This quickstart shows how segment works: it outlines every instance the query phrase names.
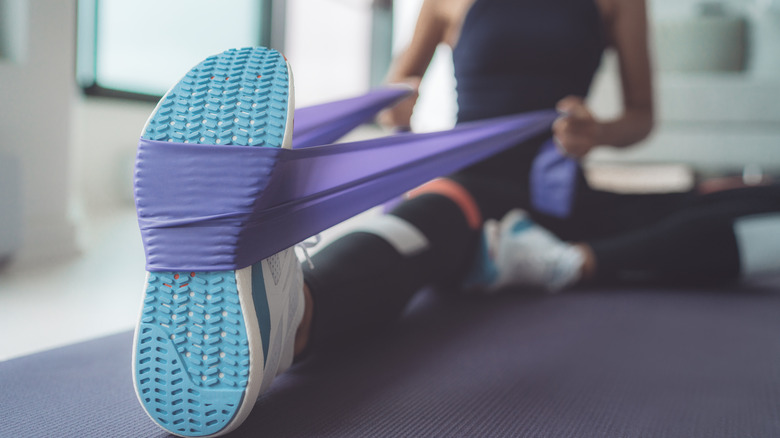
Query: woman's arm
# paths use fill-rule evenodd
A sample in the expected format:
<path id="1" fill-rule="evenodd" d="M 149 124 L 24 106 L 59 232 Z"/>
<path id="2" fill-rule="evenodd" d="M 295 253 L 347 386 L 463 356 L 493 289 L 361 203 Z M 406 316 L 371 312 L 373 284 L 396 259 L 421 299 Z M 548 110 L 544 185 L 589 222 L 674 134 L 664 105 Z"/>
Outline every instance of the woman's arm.
<path id="1" fill-rule="evenodd" d="M 422 78 L 429 65 L 438 44 L 443 42 L 448 25 L 447 20 L 441 9 L 441 1 L 433 0 L 425 0 L 421 8 L 414 33 L 410 44 L 394 61 L 387 78 L 386 83 L 407 83 L 414 89 L 414 93 L 391 108 L 380 113 L 377 119 L 382 125 L 395 128 L 405 128 L 409 126 L 413 108 L 418 96 L 418 89 Z"/>
<path id="2" fill-rule="evenodd" d="M 625 147 L 636 143 L 645 138 L 651 131 L 654 124 L 652 78 L 648 49 L 648 30 L 645 0 L 633 0 L 615 1 L 611 2 L 611 18 L 608 22 L 608 32 L 612 43 L 618 54 L 622 86 L 624 110 L 621 116 L 614 120 L 602 122 L 596 120 L 580 98 L 568 97 L 559 102 L 558 109 L 566 115 L 557 120 L 553 127 L 555 136 L 562 148 L 569 154 L 576 157 L 584 157 L 594 146 L 605 145 L 619 147 Z"/>

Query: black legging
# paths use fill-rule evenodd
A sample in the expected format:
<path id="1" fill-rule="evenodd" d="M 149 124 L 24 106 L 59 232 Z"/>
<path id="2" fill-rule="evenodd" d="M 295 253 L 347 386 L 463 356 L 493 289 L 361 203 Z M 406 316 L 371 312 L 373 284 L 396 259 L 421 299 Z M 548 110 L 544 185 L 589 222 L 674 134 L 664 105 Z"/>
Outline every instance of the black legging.
<path id="1" fill-rule="evenodd" d="M 650 278 L 667 283 L 699 283 L 737 279 L 740 272 L 739 253 L 733 227 L 735 219 L 756 214 L 780 211 L 780 186 L 753 187 L 703 195 L 692 193 L 647 195 L 623 195 L 593 190 L 581 179 L 572 214 L 568 219 L 557 219 L 535 211 L 529 201 L 525 172 L 512 173 L 510 178 L 495 178 L 495 166 L 506 166 L 501 156 L 449 177 L 468 191 L 477 203 L 484 219 L 501 217 L 514 207 L 528 210 L 535 221 L 566 241 L 587 243 L 594 251 L 597 262 L 596 283 L 635 277 Z M 363 334 L 384 326 L 398 317 L 414 293 L 428 285 L 437 284 L 456 289 L 472 261 L 480 233 L 470 227 L 462 211 L 453 200 L 438 194 L 425 194 L 403 202 L 390 213 L 412 224 L 429 240 L 428 250 L 406 258 L 379 236 L 365 232 L 354 232 L 339 239 L 313 257 L 314 270 L 304 267 L 304 278 L 312 293 L 314 308 L 311 344 L 312 349 L 351 333 Z"/>
<path id="2" fill-rule="evenodd" d="M 642 279 L 652 279 L 668 284 L 700 284 L 736 280 L 740 273 L 740 255 L 734 231 L 735 220 L 747 216 L 780 211 L 780 185 L 729 190 L 706 195 L 692 193 L 657 195 L 621 195 L 590 190 L 580 198 L 582 204 L 571 220 L 559 227 L 549 226 L 553 231 L 566 240 L 583 241 L 593 249 L 597 263 L 596 282 L 630 278 L 637 276 Z"/>

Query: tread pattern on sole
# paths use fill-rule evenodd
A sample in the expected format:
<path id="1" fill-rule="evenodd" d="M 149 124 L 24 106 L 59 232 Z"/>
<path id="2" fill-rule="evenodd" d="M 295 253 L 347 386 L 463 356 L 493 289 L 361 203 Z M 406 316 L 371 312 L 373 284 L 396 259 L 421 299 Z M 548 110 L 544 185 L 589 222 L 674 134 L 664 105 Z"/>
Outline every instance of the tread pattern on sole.
<path id="1" fill-rule="evenodd" d="M 188 72 L 185 76 L 161 101 L 155 115 L 145 129 L 143 137 L 150 140 L 219 145 L 240 145 L 281 147 L 285 129 L 288 101 L 289 78 L 285 59 L 279 52 L 261 48 L 247 48 L 230 50 L 208 58 Z"/>
<path id="2" fill-rule="evenodd" d="M 249 377 L 250 365 L 246 326 L 237 288 L 235 271 L 209 272 L 149 272 L 135 348 L 135 378 L 139 397 L 146 411 L 159 425 L 173 433 L 186 436 L 205 436 L 220 432 L 229 424 L 241 406 Z M 287 115 L 289 79 L 286 61 L 279 52 L 263 48 L 232 49 L 208 58 L 190 71 L 161 101 L 144 130 L 143 138 L 152 140 L 217 145 L 282 146 Z"/>
<path id="3" fill-rule="evenodd" d="M 150 273 L 145 294 L 136 353 L 136 377 L 141 399 L 149 413 L 162 425 L 173 432 L 183 434 L 210 434 L 224 427 L 232 418 L 240 405 L 249 374 L 249 347 L 233 271 L 201 273 L 167 272 Z"/>

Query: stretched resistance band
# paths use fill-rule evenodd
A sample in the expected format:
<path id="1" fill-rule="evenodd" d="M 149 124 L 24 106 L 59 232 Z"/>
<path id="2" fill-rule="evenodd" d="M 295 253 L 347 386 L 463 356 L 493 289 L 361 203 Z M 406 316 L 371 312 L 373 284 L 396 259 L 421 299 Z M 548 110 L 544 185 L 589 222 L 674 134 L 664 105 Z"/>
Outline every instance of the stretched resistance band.
<path id="1" fill-rule="evenodd" d="M 135 185 L 138 215 L 149 271 L 183 270 L 204 271 L 239 269 L 250 265 L 359 213 L 399 195 L 433 178 L 451 173 L 515 145 L 549 129 L 556 116 L 554 111 L 538 112 L 462 124 L 449 131 L 424 134 L 405 134 L 365 141 L 309 147 L 291 150 L 261 147 L 219 146 L 184 144 L 143 140 L 139 143 Z"/>
<path id="2" fill-rule="evenodd" d="M 363 96 L 299 109 L 295 111 L 295 122 L 293 140 L 293 148 L 307 147 L 331 143 L 350 131 L 355 127 L 371 119 L 377 112 L 409 94 L 412 90 L 407 86 L 401 84 L 373 90 Z M 551 138 L 542 145 L 532 164 L 529 184 L 532 205 L 536 210 L 558 218 L 564 218 L 570 215 L 577 184 L 577 178 L 580 173 L 580 166 L 574 159 L 564 156 Z"/>
<path id="3" fill-rule="evenodd" d="M 400 84 L 376 89 L 364 95 L 348 99 L 307 107 L 296 109 L 293 132 L 293 148 L 298 148 L 329 144 L 337 140 L 359 125 L 368 121 L 383 108 L 387 107 L 411 93 L 412 88 Z"/>

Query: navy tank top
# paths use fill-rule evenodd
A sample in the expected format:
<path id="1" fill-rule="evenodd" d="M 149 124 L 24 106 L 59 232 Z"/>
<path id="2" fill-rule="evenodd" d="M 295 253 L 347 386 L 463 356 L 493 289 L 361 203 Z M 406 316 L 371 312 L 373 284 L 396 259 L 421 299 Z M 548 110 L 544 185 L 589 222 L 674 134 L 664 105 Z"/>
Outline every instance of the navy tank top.
<path id="1" fill-rule="evenodd" d="M 476 0 L 465 17 L 459 39 L 453 51 L 454 72 L 457 81 L 458 123 L 528 111 L 553 108 L 560 99 L 569 95 L 586 96 L 605 47 L 605 39 L 600 12 L 593 0 Z"/>

